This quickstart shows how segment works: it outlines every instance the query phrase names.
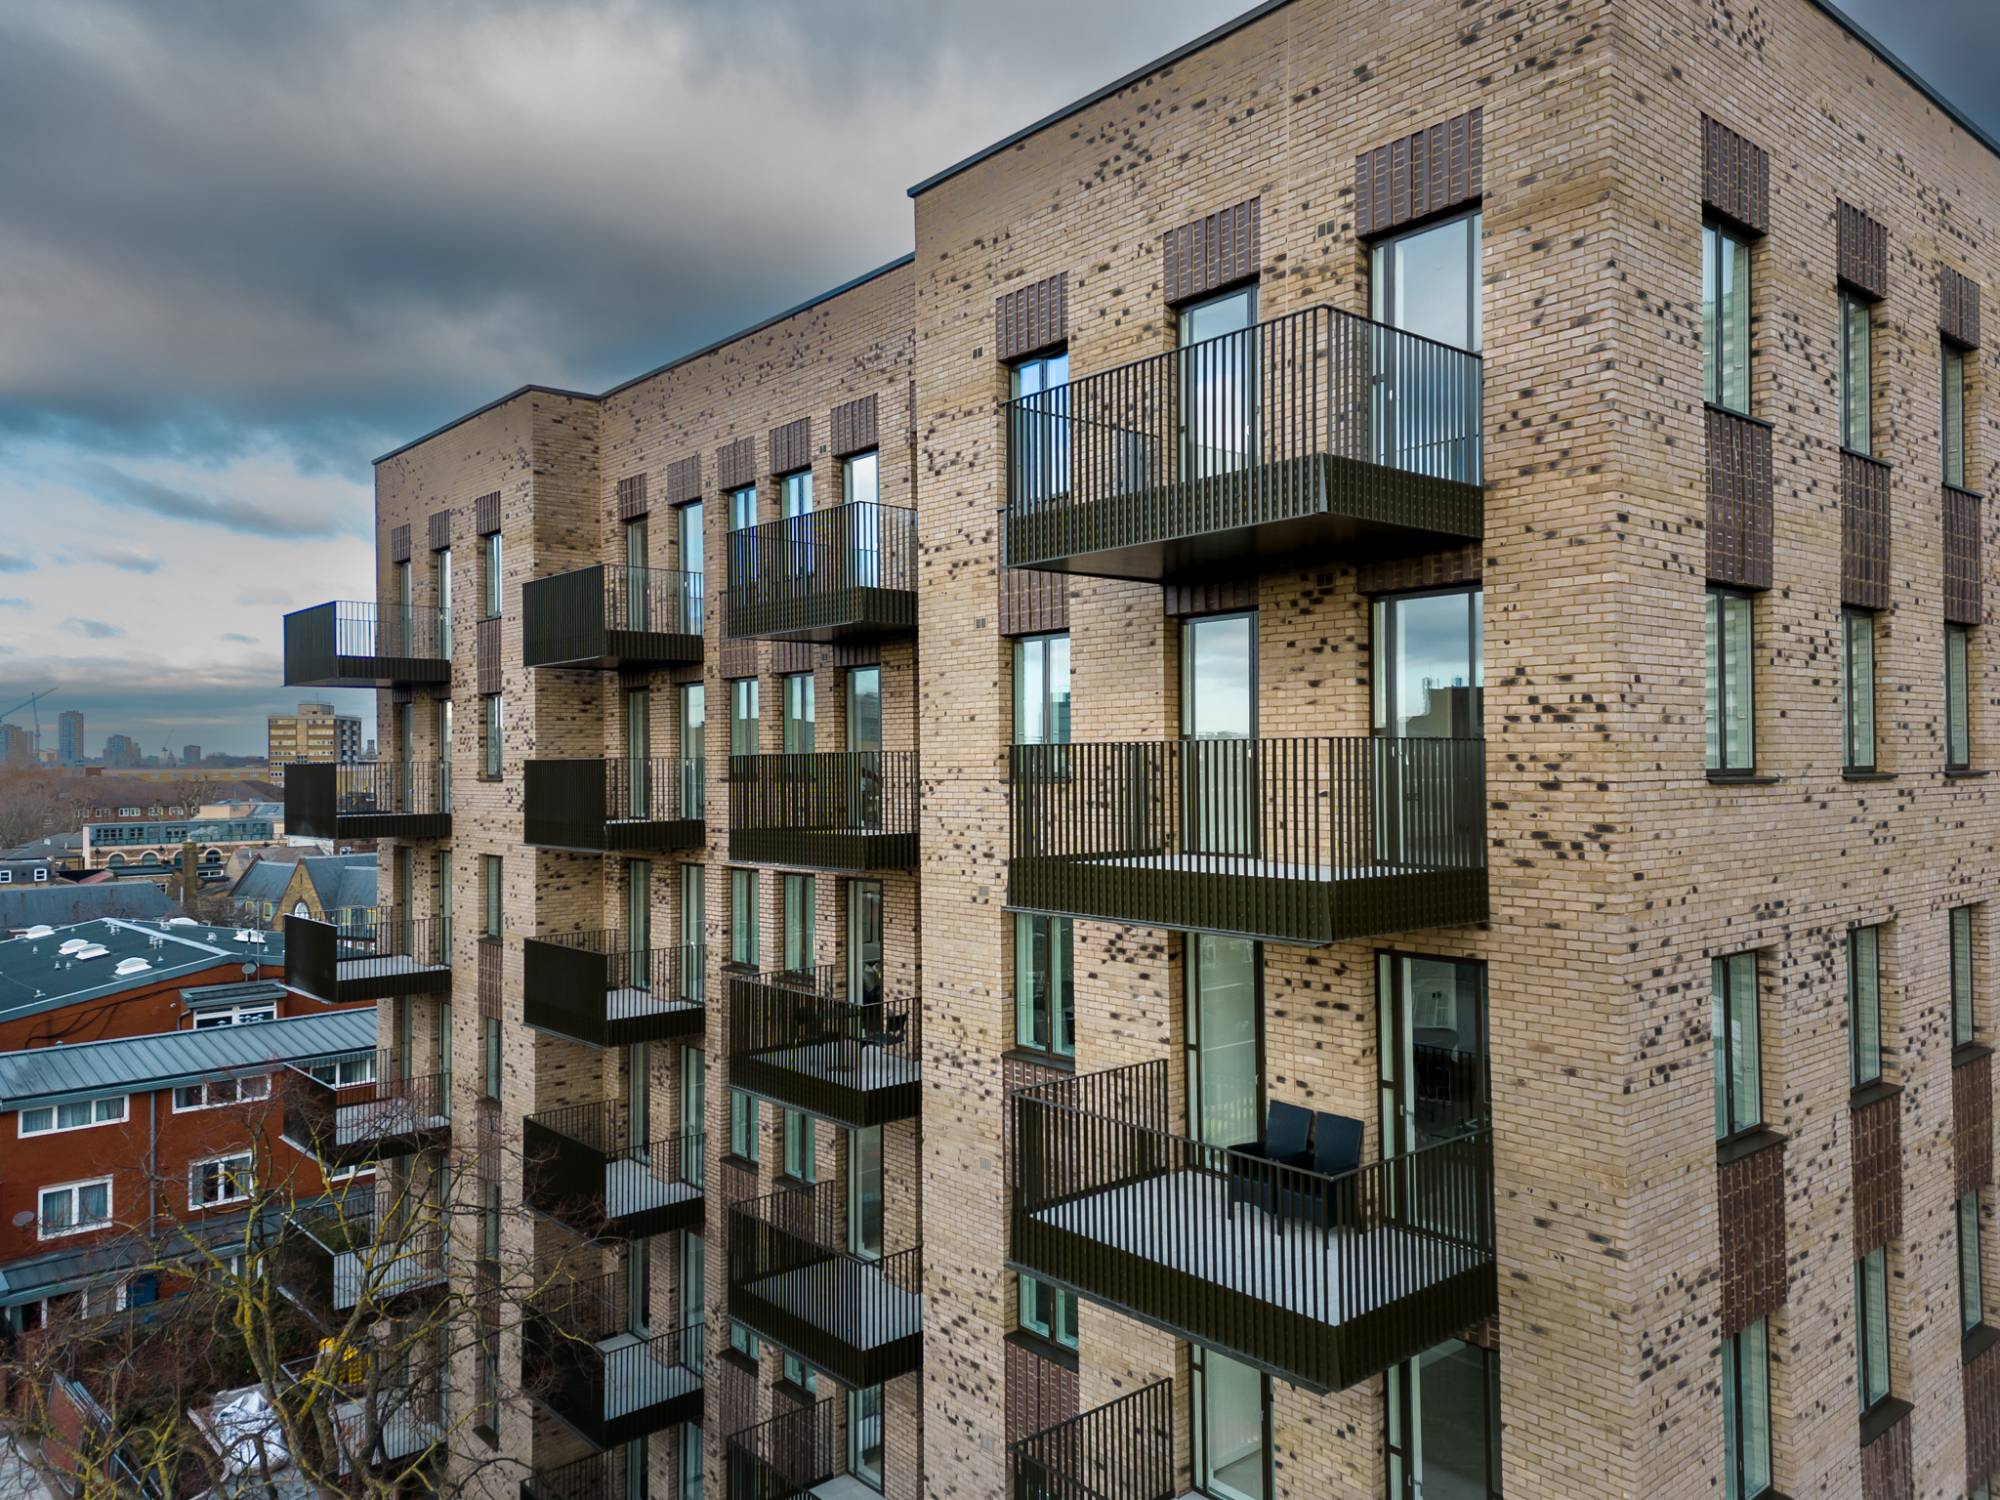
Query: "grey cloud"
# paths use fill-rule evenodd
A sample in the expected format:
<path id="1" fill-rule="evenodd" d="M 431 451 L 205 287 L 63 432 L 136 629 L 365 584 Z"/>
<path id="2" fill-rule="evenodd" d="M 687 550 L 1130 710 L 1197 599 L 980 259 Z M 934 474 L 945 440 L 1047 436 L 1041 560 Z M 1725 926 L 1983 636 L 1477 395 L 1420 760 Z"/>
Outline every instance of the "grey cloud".
<path id="1" fill-rule="evenodd" d="M 10 661 L 0 679 L 0 703 L 13 702 L 55 681 L 62 684 L 55 707 L 83 710 L 94 734 L 110 731 L 130 733 L 148 748 L 197 740 L 209 749 L 229 753 L 253 753 L 262 749 L 266 715 L 293 709 L 299 696 L 282 686 L 282 666 L 275 653 L 222 664 L 178 664 L 147 654 L 137 645 L 114 658 L 41 656 Z M 364 735 L 372 734 L 373 693 L 356 693 L 343 697 L 340 709 L 364 716 Z"/>
<path id="2" fill-rule="evenodd" d="M 235 596 L 234 601 L 237 605 L 248 607 L 271 606 L 285 606 L 291 604 L 293 596 L 287 590 L 271 587 L 254 586 L 242 589 Z"/>
<path id="3" fill-rule="evenodd" d="M 80 466 L 93 495 L 117 505 L 146 511 L 164 518 L 205 523 L 272 538 L 291 539 L 333 536 L 352 528 L 358 518 L 283 511 L 271 506 L 234 498 L 198 494 L 127 473 L 111 465 L 93 461 Z"/>
<path id="4" fill-rule="evenodd" d="M 34 564 L 27 558 L 13 554 L 0 553 L 0 573 L 33 571 Z"/>
<path id="5" fill-rule="evenodd" d="M 236 632 L 221 633 L 217 638 L 222 641 L 245 644 L 257 644 L 256 638 L 244 633 Z"/>
<path id="6" fill-rule="evenodd" d="M 71 616 L 63 622 L 62 629 L 70 633 L 98 640 L 114 638 L 125 634 L 124 628 L 102 621 Z"/>
<path id="7" fill-rule="evenodd" d="M 6 608 L 26 610 L 31 607 L 29 601 L 24 598 L 16 597 L 0 598 L 0 608 Z"/>
<path id="8" fill-rule="evenodd" d="M 76 556 L 83 560 L 102 563 L 121 570 L 146 574 L 156 573 L 163 564 L 157 556 L 121 544 L 109 543 L 86 543 L 75 548 Z"/>

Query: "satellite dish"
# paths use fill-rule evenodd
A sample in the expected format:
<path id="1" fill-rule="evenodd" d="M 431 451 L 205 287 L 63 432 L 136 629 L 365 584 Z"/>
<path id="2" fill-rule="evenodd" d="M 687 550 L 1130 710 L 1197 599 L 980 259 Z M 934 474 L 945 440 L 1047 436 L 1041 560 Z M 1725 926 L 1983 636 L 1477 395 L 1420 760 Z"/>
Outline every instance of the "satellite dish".
<path id="1" fill-rule="evenodd" d="M 32 1211 L 23 1210 L 14 1214 L 12 1222 L 16 1228 L 26 1228 L 35 1222 L 37 1215 Z"/>

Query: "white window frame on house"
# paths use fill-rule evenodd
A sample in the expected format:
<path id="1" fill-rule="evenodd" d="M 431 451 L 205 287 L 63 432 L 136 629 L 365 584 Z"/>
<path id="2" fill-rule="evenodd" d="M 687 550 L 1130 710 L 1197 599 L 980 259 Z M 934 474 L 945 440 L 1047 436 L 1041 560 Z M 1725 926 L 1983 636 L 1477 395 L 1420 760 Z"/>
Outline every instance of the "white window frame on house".
<path id="1" fill-rule="evenodd" d="M 119 1094 L 22 1108 L 17 1117 L 17 1134 L 20 1139 L 70 1132 L 126 1122 L 129 1117 L 129 1099 L 127 1095 Z M 71 1124 L 61 1123 L 63 1111 L 85 1108 L 90 1112 L 90 1118 Z M 47 1124 L 31 1124 L 31 1119 L 46 1116 Z"/>
<path id="2" fill-rule="evenodd" d="M 189 1167 L 189 1208 L 197 1210 L 228 1206 L 250 1200 L 256 1189 L 254 1152 L 240 1151 L 192 1162 Z M 199 1184 L 205 1180 L 207 1168 L 226 1168 L 229 1163 L 244 1163 L 247 1170 L 243 1173 L 218 1171 L 213 1180 L 219 1185 L 226 1183 L 232 1187 L 244 1187 L 243 1191 L 230 1193 L 211 1199 L 200 1196 Z"/>
<path id="3" fill-rule="evenodd" d="M 205 1009 L 196 1013 L 193 1022 L 193 1030 L 210 1029 L 233 1025 L 258 1023 L 278 1019 L 276 1002 L 263 1002 Z"/>
<path id="4" fill-rule="evenodd" d="M 32 880 L 36 883 L 44 883 L 48 881 L 50 872 L 46 867 L 38 866 L 32 870 Z"/>
<path id="5" fill-rule="evenodd" d="M 271 1080 L 268 1074 L 255 1074 L 232 1078 L 209 1080 L 198 1084 L 177 1086 L 173 1092 L 172 1112 L 176 1114 L 228 1107 L 268 1100 L 271 1095 Z M 199 1101 L 183 1102 L 185 1096 L 192 1096 L 198 1089 Z M 219 1091 L 225 1088 L 229 1090 L 229 1097 L 221 1097 Z"/>
<path id="6" fill-rule="evenodd" d="M 109 1175 L 46 1186 L 37 1189 L 36 1239 L 44 1241 L 102 1230 L 112 1223 L 114 1208 L 113 1180 Z M 68 1226 L 52 1229 L 47 1227 L 46 1201 L 53 1194 L 68 1194 L 72 1217 Z M 85 1222 L 80 1220 L 81 1194 L 84 1190 L 99 1186 L 104 1189 L 104 1211 L 102 1217 Z"/>
<path id="7" fill-rule="evenodd" d="M 376 1081 L 376 1054 L 371 1051 L 350 1056 L 326 1059 L 309 1066 L 306 1071 L 318 1081 L 336 1089 L 358 1086 Z"/>

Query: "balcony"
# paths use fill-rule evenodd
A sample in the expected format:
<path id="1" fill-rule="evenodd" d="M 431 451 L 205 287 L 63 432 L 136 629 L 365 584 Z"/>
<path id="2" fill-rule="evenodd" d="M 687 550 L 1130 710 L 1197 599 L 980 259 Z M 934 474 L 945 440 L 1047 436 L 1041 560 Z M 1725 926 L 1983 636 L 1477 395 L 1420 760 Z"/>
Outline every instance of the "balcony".
<path id="1" fill-rule="evenodd" d="M 442 1224 L 398 1222 L 394 1214 L 378 1213 L 372 1189 L 354 1188 L 299 1210 L 291 1217 L 280 1249 L 278 1283 L 285 1294 L 324 1327 L 344 1323 L 358 1307 L 373 1316 L 391 1315 L 445 1289 L 447 1270 Z"/>
<path id="2" fill-rule="evenodd" d="M 523 841 L 532 846 L 589 853 L 666 852 L 703 848 L 705 838 L 703 810 L 703 760 L 699 757 L 636 758 L 527 761 L 524 774 Z"/>
<path id="3" fill-rule="evenodd" d="M 697 572 L 601 564 L 524 583 L 522 617 L 523 661 L 526 666 L 600 670 L 635 670 L 702 661 L 703 577 Z"/>
<path id="4" fill-rule="evenodd" d="M 913 633 L 917 623 L 917 539 L 915 510 L 869 502 L 852 502 L 733 531 L 728 535 L 725 633 L 732 638 L 790 639 L 823 642 Z"/>
<path id="5" fill-rule="evenodd" d="M 729 857 L 734 860 L 860 873 L 914 868 L 918 862 L 919 766 L 917 751 L 873 751 L 732 755 L 729 764 Z"/>
<path id="6" fill-rule="evenodd" d="M 1009 1445 L 1009 1500 L 1172 1500 L 1178 1492 L 1175 1482 L 1172 1384 L 1163 1379 Z"/>
<path id="7" fill-rule="evenodd" d="M 382 1076 L 367 1082 L 341 1086 L 326 1083 L 292 1064 L 281 1073 L 282 1134 L 327 1167 L 344 1168 L 444 1147 L 450 1136 L 448 1077 L 442 1073 L 408 1077 Z M 391 1066 L 392 1054 L 380 1054 L 378 1073 Z"/>
<path id="8" fill-rule="evenodd" d="M 920 1108 L 921 1010 L 911 998 L 847 1000 L 842 969 L 828 964 L 809 971 L 730 975 L 730 1083 L 738 1088 L 852 1128 L 865 1128 L 915 1116 Z"/>
<path id="9" fill-rule="evenodd" d="M 449 643 L 440 644 L 439 618 L 433 609 L 409 605 L 380 605 L 365 601 L 334 601 L 287 614 L 284 618 L 284 669 L 286 686 L 371 688 L 450 683 Z"/>
<path id="10" fill-rule="evenodd" d="M 1318 1393 L 1350 1387 L 1497 1312 L 1490 1137 L 1484 1128 L 1333 1177 L 1269 1162 L 1182 1137 L 1165 1059 L 1040 1085 L 1010 1094 L 1011 1265 L 1184 1338 L 1217 1348 Z"/>
<path id="11" fill-rule="evenodd" d="M 1229 933 L 1278 943 L 1320 945 L 1362 937 L 1479 922 L 1487 918 L 1484 741 L 1432 738 L 1291 738 L 1014 746 L 1012 750 L 1008 907 L 1156 927 Z"/>
<path id="12" fill-rule="evenodd" d="M 703 1138 L 700 1134 L 672 1135 L 635 1142 L 625 1107 L 611 1100 L 564 1107 L 525 1117 L 523 1124 L 524 1198 L 528 1206 L 589 1237 L 636 1238 L 702 1226 Z"/>
<path id="13" fill-rule="evenodd" d="M 597 1047 L 615 1047 L 701 1036 L 704 1026 L 704 949 L 698 945 L 634 951 L 626 932 L 597 930 L 523 940 L 523 1019 L 530 1026 Z"/>
<path id="14" fill-rule="evenodd" d="M 1082 378 L 1006 405 L 1008 497 L 1002 530 L 1006 566 L 1156 582 L 1235 576 L 1337 556 L 1347 560 L 1416 554 L 1482 538 L 1481 357 L 1327 307 L 1317 307 Z"/>
<path id="15" fill-rule="evenodd" d="M 405 1385 L 387 1371 L 378 1374 L 371 1369 L 371 1355 L 366 1345 L 356 1348 L 328 1338 L 315 1353 L 280 1365 L 280 1376 L 291 1388 L 296 1410 L 307 1411 L 311 1402 L 330 1410 L 334 1452 L 314 1456 L 329 1472 L 350 1473 L 353 1458 L 365 1459 L 368 1467 L 389 1477 L 400 1477 L 417 1468 L 434 1466 L 446 1456 L 445 1431 L 438 1384 L 432 1378 Z M 315 1446 L 321 1434 L 309 1426 Z M 369 1434 L 371 1417 L 374 1425 L 373 1447 Z"/>
<path id="16" fill-rule="evenodd" d="M 522 1369 L 524 1389 L 599 1449 L 616 1446 L 702 1417 L 703 1329 L 699 1324 L 658 1334 L 633 1331 L 621 1271 L 598 1280 L 563 1284 L 530 1301 L 523 1327 Z"/>
<path id="17" fill-rule="evenodd" d="M 728 1313 L 753 1331 L 849 1388 L 866 1388 L 918 1369 L 921 1357 L 922 1267 L 920 1246 L 872 1258 L 835 1248 L 847 1240 L 839 1228 L 845 1197 L 834 1183 L 823 1182 L 809 1189 L 785 1189 L 765 1197 L 730 1203 L 728 1229 Z"/>
<path id="18" fill-rule="evenodd" d="M 420 994 L 448 994 L 452 981 L 447 927 L 436 919 L 414 917 L 390 906 L 348 914 L 332 924 L 293 914 L 285 918 L 286 986 L 327 1003 L 339 1004 Z"/>
<path id="19" fill-rule="evenodd" d="M 450 836 L 452 802 L 449 763 L 434 761 L 381 761 L 368 763 L 295 762 L 286 767 L 285 794 L 286 834 L 340 840 L 363 838 L 426 839 Z"/>
<path id="20" fill-rule="evenodd" d="M 533 1471 L 521 1481 L 520 1500 L 645 1500 L 645 1487 L 633 1488 L 628 1484 L 628 1451 L 622 1446 L 613 1450 L 598 1452 L 568 1463 Z"/>
<path id="21" fill-rule="evenodd" d="M 835 1395 L 806 1407 L 800 1407 L 729 1435 L 726 1442 L 727 1494 L 730 1500 L 810 1500 L 816 1486 L 831 1482 L 846 1470 L 846 1446 L 843 1439 L 845 1398 Z"/>

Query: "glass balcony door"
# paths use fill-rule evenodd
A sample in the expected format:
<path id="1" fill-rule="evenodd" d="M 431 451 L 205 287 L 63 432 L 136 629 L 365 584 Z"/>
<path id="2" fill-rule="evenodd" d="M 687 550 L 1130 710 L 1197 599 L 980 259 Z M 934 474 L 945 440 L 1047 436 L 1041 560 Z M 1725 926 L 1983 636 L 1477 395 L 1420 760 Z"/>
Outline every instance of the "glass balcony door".
<path id="1" fill-rule="evenodd" d="M 680 568 L 682 575 L 676 597 L 680 604 L 678 631 L 689 634 L 700 634 L 702 630 L 701 611 L 705 570 L 704 507 L 699 501 L 681 506 L 677 513 Z"/>
<path id="2" fill-rule="evenodd" d="M 879 830 L 882 825 L 882 783 L 883 715 L 881 669 L 877 667 L 857 667 L 848 672 L 846 709 L 850 780 L 846 826 L 856 830 Z"/>
<path id="3" fill-rule="evenodd" d="M 1498 1354 L 1454 1338 L 1389 1371 L 1386 1407 L 1389 1500 L 1498 1500 L 1500 1492 L 1498 1401 Z"/>
<path id="4" fill-rule="evenodd" d="M 624 527 L 625 559 L 624 589 L 625 599 L 623 612 L 626 630 L 643 631 L 650 629 L 650 616 L 646 585 L 649 539 L 647 519 L 641 517 L 626 522 Z"/>
<path id="5" fill-rule="evenodd" d="M 701 816 L 704 804 L 703 771 L 705 724 L 705 685 L 700 683 L 681 685 L 681 733 L 680 760 L 681 792 L 678 816 L 685 819 Z"/>
<path id="6" fill-rule="evenodd" d="M 1184 307 L 1179 318 L 1181 417 L 1181 477 L 1196 480 L 1244 468 L 1255 458 L 1258 429 L 1259 371 L 1257 321 L 1257 289 L 1252 285 Z"/>
<path id="7" fill-rule="evenodd" d="M 649 817 L 650 724 L 649 693 L 644 687 L 627 690 L 625 716 L 627 777 L 624 816 L 640 821 Z"/>
<path id="8" fill-rule="evenodd" d="M 624 1262 L 627 1331 L 642 1339 L 649 1337 L 651 1330 L 650 1307 L 650 1240 L 642 1238 L 628 1242 Z"/>
<path id="9" fill-rule="evenodd" d="M 1270 1494 L 1269 1382 L 1259 1370 L 1199 1345 L 1190 1345 L 1194 1479 L 1199 1493 L 1220 1500 L 1265 1500 Z"/>
<path id="10" fill-rule="evenodd" d="M 883 977 L 882 886 L 880 882 L 868 880 L 850 880 L 848 884 L 848 958 L 847 993 L 851 1003 L 866 1007 L 878 1006 L 882 999 Z M 863 1016 L 863 1029 L 880 1030 L 879 1017 Z"/>
<path id="11" fill-rule="evenodd" d="M 1254 941 L 1208 933 L 1191 933 L 1186 940 L 1186 1038 L 1190 1135 L 1207 1145 L 1223 1147 L 1255 1142 L 1261 1138 L 1263 1101 L 1262 1033 L 1259 994 L 1259 947 Z"/>
<path id="12" fill-rule="evenodd" d="M 1071 488 L 1071 426 L 1069 418 L 1069 358 L 1066 352 L 1022 360 L 1011 368 L 1011 381 L 1013 434 L 1010 503 L 1028 510 L 1057 496 L 1067 495 Z"/>
<path id="13" fill-rule="evenodd" d="M 883 1487 L 883 1430 L 882 1387 L 878 1386 L 850 1391 L 847 1399 L 848 1473 L 878 1491 Z"/>
<path id="14" fill-rule="evenodd" d="M 1375 601 L 1373 629 L 1374 730 L 1377 736 L 1395 740 L 1482 738 L 1483 686 L 1483 593 L 1470 589 L 1386 597 Z M 1376 829 L 1378 859 L 1391 866 L 1436 864 L 1447 845 L 1458 845 L 1466 835 L 1462 825 L 1477 817 L 1477 809 L 1456 799 L 1477 795 L 1452 783 L 1449 760 L 1441 753 L 1387 746 L 1377 764 Z"/>
<path id="15" fill-rule="evenodd" d="M 1256 614 L 1250 612 L 1188 619 L 1183 628 L 1182 715 L 1182 760 L 1183 836 L 1189 852 L 1254 856 L 1257 821 L 1254 758 L 1256 691 Z"/>
<path id="16" fill-rule="evenodd" d="M 682 1047 L 681 1053 L 680 1106 L 681 1174 L 686 1181 L 699 1187 L 703 1181 L 703 1158 L 702 1151 L 706 1103 L 705 1053 L 698 1047 Z"/>
<path id="17" fill-rule="evenodd" d="M 1380 1030 L 1382 1135 L 1385 1156 L 1393 1156 L 1457 1137 L 1484 1123 L 1488 1113 L 1488 1064 L 1483 967 L 1477 962 L 1397 954 L 1378 955 L 1378 1013 Z"/>
<path id="18" fill-rule="evenodd" d="M 883 1254 L 883 1132 L 880 1126 L 848 1130 L 848 1251 L 860 1259 L 878 1261 Z"/>
<path id="19" fill-rule="evenodd" d="M 1377 331 L 1372 365 L 1374 454 L 1377 463 L 1436 477 L 1477 483 L 1477 369 L 1445 356 L 1437 346 L 1478 353 L 1483 339 L 1479 265 L 1482 217 L 1475 212 L 1376 243 L 1371 256 L 1371 316 L 1377 324 L 1415 337 Z"/>

